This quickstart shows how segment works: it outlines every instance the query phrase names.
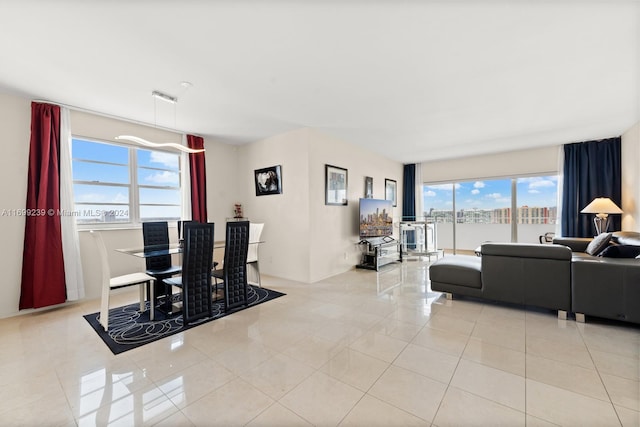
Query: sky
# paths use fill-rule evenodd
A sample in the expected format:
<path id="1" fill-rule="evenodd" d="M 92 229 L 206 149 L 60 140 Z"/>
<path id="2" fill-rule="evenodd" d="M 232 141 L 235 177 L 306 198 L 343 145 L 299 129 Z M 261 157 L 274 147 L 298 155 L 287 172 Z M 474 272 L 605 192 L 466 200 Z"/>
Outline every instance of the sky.
<path id="1" fill-rule="evenodd" d="M 456 183 L 456 209 L 493 209 L 511 206 L 511 179 L 481 180 Z M 547 176 L 543 177 L 517 178 L 517 206 L 526 205 L 530 207 L 553 207 L 557 205 L 557 176 Z M 443 209 L 451 209 L 453 204 L 452 197 L 452 190 L 453 184 L 423 185 L 424 207 L 427 212 L 430 208 Z"/>

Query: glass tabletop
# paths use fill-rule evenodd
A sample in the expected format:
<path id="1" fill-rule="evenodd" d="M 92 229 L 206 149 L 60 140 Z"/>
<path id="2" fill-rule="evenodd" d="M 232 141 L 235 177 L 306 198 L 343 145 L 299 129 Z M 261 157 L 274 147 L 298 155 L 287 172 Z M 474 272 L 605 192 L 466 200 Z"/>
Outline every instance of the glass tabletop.
<path id="1" fill-rule="evenodd" d="M 177 254 L 181 253 L 183 249 L 180 243 L 169 243 L 171 244 L 157 245 L 150 245 L 143 247 L 125 248 L 115 249 L 116 251 L 138 257 L 143 258 L 153 257 L 166 255 Z M 225 245 L 225 241 L 214 241 L 214 249 L 224 249 Z M 251 242 L 248 244 L 258 244 L 263 242 Z"/>

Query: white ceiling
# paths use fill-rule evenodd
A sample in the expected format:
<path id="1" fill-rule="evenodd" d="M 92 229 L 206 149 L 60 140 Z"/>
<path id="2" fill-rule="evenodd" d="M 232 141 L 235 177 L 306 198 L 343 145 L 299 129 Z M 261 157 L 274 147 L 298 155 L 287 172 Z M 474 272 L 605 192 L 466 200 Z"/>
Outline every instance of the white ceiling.
<path id="1" fill-rule="evenodd" d="M 447 1 L 267 0 L 190 1 L 0 0 L 0 90 L 55 102 L 236 143 L 250 142 L 301 127 L 311 127 L 406 163 L 618 136 L 640 119 L 640 0 L 608 0 L 596 1 L 562 0 Z M 176 107 L 154 100 L 150 94 L 155 89 L 180 98 Z M 184 80 L 194 84 L 187 90 L 179 84 Z"/>

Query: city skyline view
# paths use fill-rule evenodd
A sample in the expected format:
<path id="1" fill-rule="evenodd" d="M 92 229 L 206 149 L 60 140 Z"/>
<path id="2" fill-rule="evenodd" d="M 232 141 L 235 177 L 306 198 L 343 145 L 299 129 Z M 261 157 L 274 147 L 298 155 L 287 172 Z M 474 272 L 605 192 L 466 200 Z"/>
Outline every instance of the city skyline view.
<path id="1" fill-rule="evenodd" d="M 512 202 L 512 178 L 505 179 L 481 180 L 440 184 L 424 184 L 423 189 L 424 212 L 426 217 L 431 217 L 437 213 L 441 222 L 447 215 L 452 221 L 454 216 L 453 209 L 454 204 L 453 191 L 455 187 L 455 215 L 458 222 L 504 223 L 510 221 Z M 533 177 L 516 178 L 515 192 L 513 196 L 516 200 L 516 215 L 518 222 L 541 222 L 550 223 L 555 222 L 557 211 L 557 176 Z"/>

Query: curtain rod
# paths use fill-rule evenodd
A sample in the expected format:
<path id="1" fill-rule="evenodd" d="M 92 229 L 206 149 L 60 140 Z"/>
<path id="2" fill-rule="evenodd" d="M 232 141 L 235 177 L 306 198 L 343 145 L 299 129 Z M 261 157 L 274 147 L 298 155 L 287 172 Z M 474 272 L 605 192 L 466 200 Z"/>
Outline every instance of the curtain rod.
<path id="1" fill-rule="evenodd" d="M 202 137 L 203 136 L 176 129 L 174 129 L 162 126 L 158 126 L 140 121 L 105 113 L 95 111 L 84 108 L 52 101 L 39 99 L 32 99 L 32 102 L 52 104 L 64 107 L 73 110 L 98 116 L 143 126 L 174 133 L 182 134 L 186 135 L 189 134 Z"/>

